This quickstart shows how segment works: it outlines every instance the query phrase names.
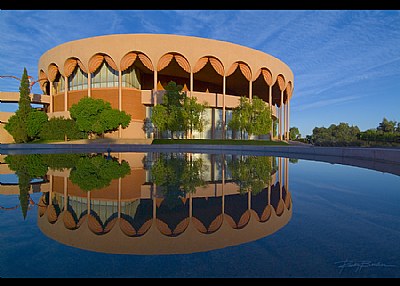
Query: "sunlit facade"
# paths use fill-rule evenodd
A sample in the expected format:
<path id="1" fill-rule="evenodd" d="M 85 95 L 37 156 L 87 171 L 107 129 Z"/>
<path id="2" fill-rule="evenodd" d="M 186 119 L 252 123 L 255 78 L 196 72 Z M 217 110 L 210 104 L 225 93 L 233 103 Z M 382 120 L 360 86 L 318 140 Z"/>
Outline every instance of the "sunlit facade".
<path id="1" fill-rule="evenodd" d="M 64 43 L 44 53 L 39 60 L 38 71 L 43 98 L 49 96 L 47 111 L 50 117 L 57 116 L 69 117 L 69 109 L 83 97 L 101 98 L 111 103 L 112 107 L 128 113 L 133 117 L 129 127 L 106 135 L 115 138 L 144 138 L 148 136 L 143 129 L 144 120 L 151 117 L 151 108 L 161 102 L 165 88 L 169 81 L 174 81 L 182 86 L 189 96 L 197 97 L 198 102 L 209 104 L 205 114 L 207 122 L 204 132 L 194 132 L 193 138 L 231 138 L 236 136 L 227 126 L 231 116 L 232 109 L 238 105 L 240 96 L 245 96 L 251 99 L 255 96 L 262 98 L 271 109 L 274 120 L 279 120 L 278 139 L 287 139 L 289 126 L 289 107 L 293 89 L 293 74 L 289 67 L 278 59 L 260 51 L 228 42 L 188 36 L 157 34 L 118 34 L 88 38 Z M 270 134 L 265 134 L 264 138 L 270 138 Z"/>

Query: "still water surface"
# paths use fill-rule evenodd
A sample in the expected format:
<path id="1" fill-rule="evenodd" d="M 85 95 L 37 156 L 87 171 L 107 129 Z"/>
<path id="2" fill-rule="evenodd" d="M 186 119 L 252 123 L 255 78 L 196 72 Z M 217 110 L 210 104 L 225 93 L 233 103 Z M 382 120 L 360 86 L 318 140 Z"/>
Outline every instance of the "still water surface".
<path id="1" fill-rule="evenodd" d="M 52 154 L 4 155 L 0 167 L 0 246 L 0 277 L 400 277 L 400 176 L 356 167 L 313 161 L 263 156 L 215 154 L 165 153 L 106 153 L 102 154 Z"/>

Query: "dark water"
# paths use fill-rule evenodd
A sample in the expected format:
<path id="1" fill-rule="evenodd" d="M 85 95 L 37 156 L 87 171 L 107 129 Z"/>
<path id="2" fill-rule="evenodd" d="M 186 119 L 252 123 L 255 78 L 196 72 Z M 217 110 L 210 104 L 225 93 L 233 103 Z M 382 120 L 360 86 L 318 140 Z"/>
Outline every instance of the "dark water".
<path id="1" fill-rule="evenodd" d="M 400 277 L 400 176 L 356 167 L 312 161 L 262 156 L 207 154 L 108 153 L 104 154 L 12 155 L 4 156 L 0 174 L 0 277 L 396 277 Z"/>

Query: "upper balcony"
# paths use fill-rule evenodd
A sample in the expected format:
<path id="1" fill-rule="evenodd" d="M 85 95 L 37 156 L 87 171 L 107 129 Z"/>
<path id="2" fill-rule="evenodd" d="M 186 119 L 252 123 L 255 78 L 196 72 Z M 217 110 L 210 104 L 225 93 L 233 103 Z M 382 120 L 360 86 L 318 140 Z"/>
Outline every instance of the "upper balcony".
<path id="1" fill-rule="evenodd" d="M 0 102 L 4 102 L 15 103 L 19 102 L 20 93 L 18 92 L 0 92 Z M 42 104 L 49 105 L 50 103 L 50 97 L 49 95 L 35 94 L 30 94 L 31 102 L 37 104 Z"/>

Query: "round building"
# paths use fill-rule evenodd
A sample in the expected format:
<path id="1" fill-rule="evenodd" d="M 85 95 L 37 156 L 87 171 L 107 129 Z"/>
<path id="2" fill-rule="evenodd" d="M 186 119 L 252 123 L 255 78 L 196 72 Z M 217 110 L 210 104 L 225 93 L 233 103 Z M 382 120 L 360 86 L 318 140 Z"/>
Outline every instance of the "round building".
<path id="1" fill-rule="evenodd" d="M 49 50 L 41 56 L 38 66 L 39 81 L 43 96 L 50 96 L 46 110 L 50 117 L 60 116 L 69 117 L 69 108 L 85 96 L 109 101 L 112 107 L 127 112 L 132 118 L 130 125 L 125 129 L 106 134 L 106 137 L 119 138 L 146 138 L 143 126 L 145 119 L 151 117 L 152 107 L 161 102 L 164 90 L 169 81 L 173 81 L 182 86 L 189 96 L 197 97 L 197 101 L 208 105 L 206 111 L 207 125 L 204 131 L 193 134 L 194 138 L 232 138 L 232 131 L 224 129 L 231 117 L 232 109 L 238 105 L 241 95 L 251 99 L 255 96 L 261 98 L 272 110 L 273 120 L 278 121 L 278 139 L 288 139 L 289 127 L 290 100 L 293 92 L 293 74 L 290 68 L 279 59 L 260 51 L 228 42 L 197 37 L 165 34 L 114 34 L 83 39 L 64 43 Z"/>

